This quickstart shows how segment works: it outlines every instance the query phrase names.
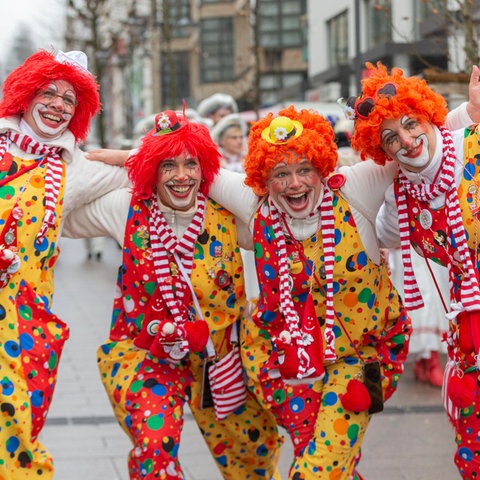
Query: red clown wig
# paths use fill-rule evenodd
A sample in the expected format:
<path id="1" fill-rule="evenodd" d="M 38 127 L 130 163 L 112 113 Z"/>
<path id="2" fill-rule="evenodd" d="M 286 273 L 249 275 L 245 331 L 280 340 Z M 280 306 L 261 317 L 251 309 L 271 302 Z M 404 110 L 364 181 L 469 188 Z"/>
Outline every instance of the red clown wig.
<path id="1" fill-rule="evenodd" d="M 203 194 L 207 195 L 213 181 L 219 172 L 221 155 L 216 144 L 212 140 L 208 128 L 201 124 L 189 121 L 185 116 L 172 111 L 166 111 L 156 115 L 155 127 L 143 136 L 138 152 L 129 158 L 126 163 L 129 173 L 129 177 L 133 185 L 132 192 L 138 199 L 148 199 L 153 196 L 157 182 L 159 164 L 164 161 L 186 153 L 198 159 L 202 173 L 202 179 L 200 190 Z"/>
<path id="2" fill-rule="evenodd" d="M 279 116 L 275 118 L 272 113 L 253 124 L 249 134 L 248 151 L 244 163 L 244 167 L 246 174 L 245 184 L 251 187 L 257 195 L 264 196 L 267 192 L 267 181 L 270 170 L 277 164 L 283 161 L 287 163 L 299 162 L 304 159 L 308 160 L 324 178 L 334 171 L 337 160 L 337 149 L 334 139 L 334 133 L 330 123 L 314 110 L 303 110 L 297 111 L 293 105 L 279 112 Z M 286 116 L 287 121 L 284 125 L 292 124 L 297 126 L 289 133 L 287 127 L 285 138 L 281 141 L 276 141 L 274 136 L 275 122 L 285 119 Z M 281 124 L 277 134 L 281 137 L 283 128 Z M 288 122 L 289 118 L 294 122 Z"/>
<path id="3" fill-rule="evenodd" d="M 444 125 L 448 113 L 446 101 L 441 95 L 435 92 L 428 86 L 426 81 L 417 77 L 404 78 L 402 69 L 393 68 L 389 75 L 386 66 L 378 62 L 376 67 L 367 61 L 368 77 L 362 80 L 362 95 L 355 101 L 355 121 L 354 134 L 352 138 L 352 147 L 360 153 L 362 159 L 372 158 L 377 164 L 384 165 L 389 158 L 383 150 L 381 144 L 380 131 L 382 122 L 387 119 L 398 119 L 406 115 L 415 117 L 417 120 L 439 126 Z M 367 107 L 370 102 L 369 108 L 362 111 L 362 107 Z"/>
<path id="4" fill-rule="evenodd" d="M 24 63 L 12 71 L 5 80 L 3 87 L 3 97 L 0 102 L 0 117 L 14 116 L 21 115 L 27 110 L 31 101 L 39 90 L 47 87 L 51 81 L 62 80 L 69 82 L 74 88 L 78 104 L 68 127 L 77 141 L 85 141 L 89 132 L 90 121 L 100 110 L 99 87 L 93 75 L 79 67 L 67 62 L 61 62 L 56 59 L 54 54 L 41 49 L 26 59 Z"/>

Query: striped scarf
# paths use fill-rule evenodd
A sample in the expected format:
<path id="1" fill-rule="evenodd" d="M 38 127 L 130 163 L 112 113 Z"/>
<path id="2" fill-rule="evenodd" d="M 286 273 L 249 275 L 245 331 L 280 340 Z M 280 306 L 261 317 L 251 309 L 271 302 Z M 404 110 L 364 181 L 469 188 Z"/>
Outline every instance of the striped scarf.
<path id="1" fill-rule="evenodd" d="M 284 232 L 281 224 L 279 212 L 273 201 L 269 198 L 269 206 L 273 230 L 276 239 L 279 255 L 280 307 L 291 337 L 295 342 L 298 350 L 299 364 L 298 378 L 302 378 L 309 368 L 308 361 L 300 327 L 299 317 L 291 295 L 290 288 L 288 261 Z M 326 312 L 324 336 L 327 345 L 325 353 L 325 361 L 332 361 L 336 360 L 335 347 L 335 336 L 333 331 L 334 319 L 333 286 L 334 248 L 334 217 L 332 203 L 332 195 L 329 189 L 324 185 L 324 196 L 320 207 L 321 225 L 321 232 L 323 239 L 325 273 L 327 285 Z M 313 259 L 315 269 L 315 263 L 319 259 Z"/>
<path id="2" fill-rule="evenodd" d="M 182 286 L 174 291 L 171 279 L 169 253 L 178 255 L 187 274 L 191 276 L 195 245 L 204 221 L 206 198 L 200 191 L 197 195 L 198 201 L 198 209 L 188 228 L 179 241 L 160 211 L 155 197 L 150 200 L 150 219 L 149 223 L 150 241 L 152 249 L 153 261 L 159 289 L 168 308 L 177 326 L 188 321 L 187 310 L 182 302 L 189 288 L 181 275 L 176 279 Z"/>
<path id="3" fill-rule="evenodd" d="M 0 135 L 0 159 L 2 159 L 12 143 L 16 144 L 20 149 L 28 153 L 41 156 L 47 161 L 47 169 L 45 177 L 45 213 L 41 227 L 36 239 L 37 242 L 41 242 L 44 238 L 48 229 L 54 225 L 55 221 L 55 210 L 58 199 L 63 170 L 63 166 L 60 154 L 62 149 L 61 147 L 57 147 L 47 146 L 34 140 L 27 135 L 10 131 Z"/>
<path id="4" fill-rule="evenodd" d="M 480 290 L 475 270 L 470 255 L 465 233 L 458 196 L 454 173 L 456 157 L 451 134 L 446 128 L 441 127 L 440 131 L 443 138 L 443 155 L 439 180 L 434 184 L 412 184 L 401 171 L 399 175 L 399 193 L 397 199 L 397 205 L 403 264 L 404 264 L 405 302 L 406 308 L 414 310 L 424 307 L 423 300 L 417 284 L 411 261 L 410 250 L 409 217 L 406 195 L 409 195 L 419 201 L 428 202 L 445 193 L 447 223 L 449 227 L 461 261 L 465 269 L 465 273 L 460 290 L 461 301 L 466 310 L 472 310 L 477 309 L 480 302 Z"/>

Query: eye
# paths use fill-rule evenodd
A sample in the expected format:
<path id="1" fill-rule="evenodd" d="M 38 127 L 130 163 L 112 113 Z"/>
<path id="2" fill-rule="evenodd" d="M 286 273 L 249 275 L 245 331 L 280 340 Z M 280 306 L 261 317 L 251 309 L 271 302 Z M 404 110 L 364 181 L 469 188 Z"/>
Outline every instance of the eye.
<path id="1" fill-rule="evenodd" d="M 406 123 L 404 128 L 407 130 L 412 130 L 416 128 L 419 124 L 418 120 L 414 119 L 410 120 Z"/>
<path id="2" fill-rule="evenodd" d="M 198 167 L 199 164 L 198 163 L 196 160 L 191 160 L 187 162 L 187 168 L 193 169 L 194 168 Z"/>
<path id="3" fill-rule="evenodd" d="M 164 170 L 170 170 L 176 167 L 175 166 L 173 163 L 173 162 L 164 161 L 161 165 L 161 168 Z"/>
<path id="4" fill-rule="evenodd" d="M 390 147 L 394 144 L 395 144 L 398 139 L 398 137 L 395 133 L 395 135 L 390 135 L 385 137 L 383 141 L 383 143 L 386 147 Z"/>
<path id="5" fill-rule="evenodd" d="M 76 99 L 73 98 L 73 97 L 66 95 L 62 97 L 65 104 L 66 105 L 69 107 L 73 107 L 76 106 Z"/>
<path id="6" fill-rule="evenodd" d="M 55 97 L 56 95 L 56 93 L 50 90 L 47 90 L 43 92 L 43 96 L 48 99 L 51 99 Z"/>

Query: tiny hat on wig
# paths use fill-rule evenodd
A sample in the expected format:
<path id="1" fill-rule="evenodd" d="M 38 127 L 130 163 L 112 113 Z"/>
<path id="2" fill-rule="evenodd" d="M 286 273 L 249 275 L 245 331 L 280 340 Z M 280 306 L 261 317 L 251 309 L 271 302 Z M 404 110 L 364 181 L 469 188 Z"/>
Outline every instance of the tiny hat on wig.
<path id="1" fill-rule="evenodd" d="M 216 145 L 211 138 L 209 130 L 205 125 L 191 121 L 185 116 L 185 108 L 183 113 L 171 110 L 158 113 L 155 117 L 155 126 L 142 137 L 140 146 L 136 154 L 129 157 L 125 165 L 128 169 L 130 179 L 132 183 L 132 192 L 138 199 L 149 199 L 153 196 L 157 180 L 158 167 L 160 163 L 168 159 L 172 159 L 182 154 L 187 153 L 194 158 L 198 159 L 202 173 L 202 182 L 199 190 L 207 196 L 213 180 L 219 172 L 221 155 Z"/>
<path id="2" fill-rule="evenodd" d="M 386 66 L 379 62 L 375 66 L 367 61 L 368 76 L 362 80 L 362 92 L 360 97 L 355 100 L 355 117 L 354 132 L 351 143 L 353 148 L 359 152 L 362 159 L 370 158 L 380 165 L 384 165 L 389 158 L 383 150 L 381 144 L 380 131 L 383 120 L 388 119 L 399 119 L 405 115 L 409 115 L 422 122 L 427 122 L 437 126 L 444 125 L 448 111 L 446 100 L 430 88 L 425 80 L 414 76 L 404 77 L 401 68 L 392 68 L 389 74 Z"/>
<path id="3" fill-rule="evenodd" d="M 244 167 L 246 174 L 245 184 L 251 187 L 257 195 L 264 196 L 267 192 L 267 181 L 270 170 L 277 164 L 281 162 L 292 163 L 306 159 L 315 167 L 321 176 L 325 178 L 334 171 L 337 160 L 337 147 L 334 141 L 334 133 L 330 123 L 324 117 L 314 110 L 303 110 L 297 111 L 293 105 L 280 111 L 278 117 L 274 117 L 272 112 L 253 124 L 249 133 L 248 151 L 244 163 Z"/>
<path id="4" fill-rule="evenodd" d="M 58 80 L 66 81 L 73 85 L 78 103 L 68 127 L 77 141 L 85 141 L 88 135 L 91 120 L 100 110 L 99 86 L 94 77 L 87 69 L 86 56 L 83 52 L 59 52 L 57 56 L 44 50 L 40 50 L 29 57 L 19 66 L 14 69 L 6 78 L 3 87 L 3 97 L 0 102 L 0 117 L 16 116 L 21 115 L 27 110 L 30 103 L 39 90 L 48 86 L 50 82 Z"/>

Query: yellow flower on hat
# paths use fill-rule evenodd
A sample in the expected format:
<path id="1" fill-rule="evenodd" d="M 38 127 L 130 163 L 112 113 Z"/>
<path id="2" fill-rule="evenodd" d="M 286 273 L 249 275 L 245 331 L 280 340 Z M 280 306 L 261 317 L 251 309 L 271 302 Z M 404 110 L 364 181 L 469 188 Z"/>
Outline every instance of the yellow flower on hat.
<path id="1" fill-rule="evenodd" d="M 303 132 L 303 125 L 297 121 L 285 116 L 280 116 L 275 118 L 271 121 L 270 126 L 266 127 L 262 132 L 262 138 L 266 141 L 272 144 L 284 144 L 291 138 L 297 138 Z"/>

